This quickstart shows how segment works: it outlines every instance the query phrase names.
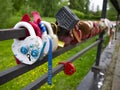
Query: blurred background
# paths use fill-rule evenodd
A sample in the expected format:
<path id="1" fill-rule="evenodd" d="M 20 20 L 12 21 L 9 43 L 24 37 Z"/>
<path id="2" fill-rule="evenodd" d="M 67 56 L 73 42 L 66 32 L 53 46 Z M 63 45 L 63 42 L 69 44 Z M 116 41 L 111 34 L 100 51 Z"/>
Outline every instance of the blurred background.
<path id="1" fill-rule="evenodd" d="M 47 17 L 47 21 L 48 20 L 49 20 L 48 18 L 53 18 L 55 21 L 55 15 L 59 9 L 63 6 L 69 6 L 69 7 L 80 19 L 87 20 L 99 20 L 101 16 L 102 2 L 104 0 L 4 0 L 0 0 L 0 28 L 12 28 L 15 24 L 16 22 L 20 21 L 21 18 L 23 14 L 27 13 L 30 14 L 32 10 L 37 11 L 41 14 L 41 17 Z M 108 2 L 107 15 L 107 17 L 111 20 L 115 20 L 116 18 L 116 11 L 110 1 L 108 0 L 109 4 Z"/>

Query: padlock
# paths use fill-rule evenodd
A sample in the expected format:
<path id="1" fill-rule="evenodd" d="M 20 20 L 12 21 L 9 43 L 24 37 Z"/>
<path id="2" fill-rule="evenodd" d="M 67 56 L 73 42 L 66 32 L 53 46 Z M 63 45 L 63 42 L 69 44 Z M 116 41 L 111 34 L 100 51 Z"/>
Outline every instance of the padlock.
<path id="1" fill-rule="evenodd" d="M 76 39 L 73 40 L 73 44 L 75 44 L 81 42 L 82 37 L 82 33 L 80 29 L 79 31 L 78 25 L 75 25 L 74 29 L 72 30 L 74 38 Z"/>
<path id="2" fill-rule="evenodd" d="M 52 43 L 53 47 L 52 51 L 54 52 L 58 47 L 58 37 L 54 34 L 50 23 L 45 21 L 41 21 L 41 23 L 43 23 L 46 27 L 48 31 L 48 33 L 51 37 L 52 38 L 52 42 L 53 44 Z"/>
<path id="3" fill-rule="evenodd" d="M 46 43 L 45 47 L 44 45 L 44 51 L 42 48 L 44 55 L 48 54 L 48 85 L 51 85 L 52 83 L 52 39 L 47 33 L 47 31 L 45 25 L 41 22 L 41 18 L 38 12 L 34 11 L 32 12 L 33 18 L 33 22 L 37 24 L 40 28 L 42 31 L 42 39 L 44 43 Z"/>
<path id="4" fill-rule="evenodd" d="M 24 21 L 30 23 L 34 29 L 37 36 L 41 37 L 41 31 L 39 27 L 34 23 L 30 21 L 30 16 L 28 14 L 24 14 L 21 20 L 22 21 Z M 21 62 L 15 57 L 17 64 L 21 64 Z M 29 33 L 27 29 L 26 32 L 27 36 L 29 36 Z M 20 38 L 20 40 L 26 39 L 24 38 Z M 44 43 L 43 44 L 44 46 Z"/>
<path id="5" fill-rule="evenodd" d="M 17 29 L 22 27 L 26 28 L 29 32 L 30 36 L 26 37 L 24 40 L 14 39 L 14 41 L 12 45 L 12 50 L 16 58 L 21 62 L 25 64 L 26 64 L 30 65 L 34 63 L 39 59 L 41 52 L 42 46 L 43 48 L 43 43 L 40 37 L 36 36 L 36 35 L 33 28 L 29 23 L 22 21 L 20 22 L 18 22 L 14 27 L 14 29 Z"/>
<path id="6" fill-rule="evenodd" d="M 94 35 L 97 35 L 99 32 L 99 26 L 97 22 L 93 22 L 95 33 Z"/>
<path id="7" fill-rule="evenodd" d="M 58 31 L 57 35 L 60 41 L 62 41 L 64 45 L 64 47 L 69 46 L 72 42 L 74 38 L 73 35 L 72 30 L 69 31 L 64 29 L 64 28 L 58 26 Z M 61 42 L 61 44 L 62 44 L 62 43 Z"/>
<path id="8" fill-rule="evenodd" d="M 29 22 L 33 27 L 36 33 L 37 36 L 41 37 L 42 41 L 43 41 L 43 47 L 41 52 L 42 52 L 42 56 L 40 55 L 40 57 L 46 56 L 48 52 L 49 49 L 49 38 L 48 38 L 48 35 L 47 35 L 45 30 L 41 30 L 41 28 L 40 29 L 38 24 L 40 23 L 41 20 L 41 18 L 38 12 L 34 11 L 31 12 L 32 16 L 33 16 L 33 21 L 32 22 L 30 22 L 30 19 L 27 19 L 27 18 L 30 18 L 30 16 L 28 14 L 26 14 L 23 16 L 22 20 Z M 26 20 L 29 20 L 29 21 Z M 25 19 L 26 18 L 26 19 Z M 42 33 L 42 34 L 41 34 Z"/>
<path id="9" fill-rule="evenodd" d="M 39 13 L 35 11 L 32 11 L 33 21 L 33 23 L 37 25 L 40 29 L 42 32 L 42 37 L 41 38 L 44 44 L 43 47 L 44 45 L 43 49 L 43 53 L 42 56 L 46 56 L 48 53 L 50 45 L 49 40 L 51 38 L 47 33 L 45 25 L 42 23 L 41 22 L 41 18 Z"/>
<path id="10" fill-rule="evenodd" d="M 99 30 L 100 33 L 105 30 L 107 29 L 107 27 L 105 23 L 104 24 L 104 20 L 102 20 L 98 22 L 99 28 L 100 32 Z"/>
<path id="11" fill-rule="evenodd" d="M 57 36 L 58 32 L 58 25 L 57 24 L 52 22 L 51 25 L 53 30 L 53 34 L 54 32 Z M 58 39 L 58 46 L 63 48 L 65 46 L 65 42 L 62 41 Z"/>
<path id="12" fill-rule="evenodd" d="M 76 71 L 76 69 L 74 65 L 75 64 L 73 64 L 70 62 L 59 62 L 59 64 L 63 64 L 64 66 L 64 72 L 65 74 L 71 76 L 69 75 L 73 75 Z"/>

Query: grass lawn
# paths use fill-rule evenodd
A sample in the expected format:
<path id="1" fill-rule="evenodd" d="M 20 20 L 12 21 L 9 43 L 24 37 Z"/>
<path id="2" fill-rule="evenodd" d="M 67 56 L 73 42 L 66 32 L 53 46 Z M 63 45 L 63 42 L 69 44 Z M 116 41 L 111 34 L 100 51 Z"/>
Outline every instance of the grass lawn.
<path id="1" fill-rule="evenodd" d="M 53 85 L 50 86 L 46 84 L 42 86 L 39 90 L 75 90 L 77 86 L 83 78 L 88 72 L 91 68 L 95 61 L 97 48 L 96 47 L 84 54 L 84 55 L 74 62 L 74 64 L 76 68 L 76 73 L 74 75 L 70 76 L 66 76 L 63 71 L 55 76 L 54 78 L 53 76 Z M 43 75 L 47 72 L 47 63 L 45 63 L 45 64 L 34 69 L 12 80 L 5 84 L 0 86 L 0 90 L 20 90 L 31 82 L 32 82 L 38 78 L 39 77 Z M 1 62 L 0 68 L 0 72 L 14 66 L 16 66 L 16 63 L 12 53 L 11 46 L 13 42 L 13 40 L 7 40 L 5 41 L 0 41 L 0 64 Z M 67 59 L 91 44 L 96 40 L 96 37 L 94 37 L 94 38 L 86 42 L 63 54 L 53 59 L 53 68 L 58 65 L 58 62 L 67 60 Z M 42 19 L 51 22 L 56 20 L 53 18 L 44 18 Z M 106 42 L 108 41 L 106 37 Z M 106 45 L 105 43 L 104 46 Z"/>

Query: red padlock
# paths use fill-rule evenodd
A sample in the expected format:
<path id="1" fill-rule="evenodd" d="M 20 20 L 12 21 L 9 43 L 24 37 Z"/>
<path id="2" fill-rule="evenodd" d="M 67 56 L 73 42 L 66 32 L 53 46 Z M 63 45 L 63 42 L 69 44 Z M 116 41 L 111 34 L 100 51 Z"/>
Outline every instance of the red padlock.
<path id="1" fill-rule="evenodd" d="M 64 72 L 65 74 L 71 76 L 69 75 L 73 75 L 76 71 L 76 69 L 74 65 L 70 62 L 59 62 L 59 64 L 63 64 L 64 66 Z"/>

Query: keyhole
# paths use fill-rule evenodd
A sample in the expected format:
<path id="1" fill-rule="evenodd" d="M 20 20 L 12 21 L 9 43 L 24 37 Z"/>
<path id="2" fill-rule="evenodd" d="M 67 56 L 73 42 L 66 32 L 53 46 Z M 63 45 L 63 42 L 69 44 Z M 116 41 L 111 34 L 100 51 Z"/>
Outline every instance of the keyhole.
<path id="1" fill-rule="evenodd" d="M 30 61 L 31 61 L 30 54 L 27 54 L 27 56 L 29 60 Z"/>

